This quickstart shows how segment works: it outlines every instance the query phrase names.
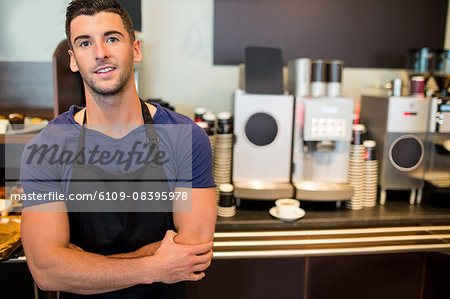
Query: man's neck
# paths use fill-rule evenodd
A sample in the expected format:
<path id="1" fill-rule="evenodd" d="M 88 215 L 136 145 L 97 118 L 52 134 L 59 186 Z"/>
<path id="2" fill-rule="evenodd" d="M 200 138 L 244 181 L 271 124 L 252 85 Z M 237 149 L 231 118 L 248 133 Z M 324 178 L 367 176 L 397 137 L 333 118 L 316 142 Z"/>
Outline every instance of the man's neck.
<path id="1" fill-rule="evenodd" d="M 127 93 L 126 97 L 123 94 L 110 97 L 99 100 L 94 98 L 87 94 L 86 99 L 86 108 L 87 124 L 119 124 L 123 125 L 134 124 L 143 124 L 141 105 L 140 104 L 139 98 L 136 93 Z"/>
<path id="2" fill-rule="evenodd" d="M 101 102 L 95 99 L 86 91 L 86 108 L 79 111 L 74 115 L 74 118 L 77 123 L 82 124 L 86 111 L 86 122 L 91 129 L 101 132 L 114 138 L 120 138 L 139 125 L 144 123 L 142 115 L 142 111 L 140 101 L 136 91 L 127 92 L 127 96 L 117 94 L 118 98 L 108 98 L 107 101 Z M 152 105 L 146 104 L 152 117 L 153 117 L 157 109 Z M 99 103 L 110 103 L 106 105 Z"/>

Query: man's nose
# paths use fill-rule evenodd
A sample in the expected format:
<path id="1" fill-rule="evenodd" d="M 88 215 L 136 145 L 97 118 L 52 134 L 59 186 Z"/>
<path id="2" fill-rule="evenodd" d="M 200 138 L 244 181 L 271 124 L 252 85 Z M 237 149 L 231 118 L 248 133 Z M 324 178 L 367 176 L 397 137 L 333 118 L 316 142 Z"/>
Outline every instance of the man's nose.
<path id="1" fill-rule="evenodd" d="M 96 43 L 96 59 L 103 59 L 108 58 L 110 54 L 109 51 L 107 44 L 102 41 Z"/>

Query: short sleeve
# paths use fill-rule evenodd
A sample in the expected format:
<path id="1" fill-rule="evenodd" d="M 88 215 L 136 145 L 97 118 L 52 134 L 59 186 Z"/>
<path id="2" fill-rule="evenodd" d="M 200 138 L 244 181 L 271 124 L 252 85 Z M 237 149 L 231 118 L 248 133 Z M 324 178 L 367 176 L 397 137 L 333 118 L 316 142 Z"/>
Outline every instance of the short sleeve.
<path id="1" fill-rule="evenodd" d="M 214 181 L 212 169 L 213 160 L 210 141 L 203 129 L 202 129 L 194 123 L 192 125 L 192 142 L 191 159 L 185 159 L 181 164 L 179 177 L 184 178 L 191 177 L 191 182 L 188 183 L 193 188 L 207 188 L 216 186 Z M 178 182 L 177 187 L 182 186 Z M 189 160 L 189 164 L 185 162 Z"/>
<path id="2" fill-rule="evenodd" d="M 61 186 L 60 174 L 56 166 L 48 162 L 48 157 L 42 153 L 46 146 L 48 147 L 49 143 L 48 139 L 42 134 L 40 134 L 26 145 L 21 157 L 20 168 L 20 181 L 24 191 L 25 199 L 23 202 L 23 207 L 26 207 L 49 202 L 52 197 L 62 193 Z"/>

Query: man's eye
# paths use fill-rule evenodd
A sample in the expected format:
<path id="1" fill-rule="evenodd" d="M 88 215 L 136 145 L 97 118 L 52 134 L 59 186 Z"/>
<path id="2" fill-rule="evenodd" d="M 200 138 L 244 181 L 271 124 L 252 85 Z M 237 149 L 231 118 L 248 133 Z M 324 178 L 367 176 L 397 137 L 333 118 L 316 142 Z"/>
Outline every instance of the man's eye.
<path id="1" fill-rule="evenodd" d="M 80 43 L 80 47 L 86 47 L 90 45 L 90 42 L 86 41 L 84 41 Z"/>
<path id="2" fill-rule="evenodd" d="M 109 42 L 116 42 L 119 40 L 115 37 L 110 37 L 106 40 Z"/>

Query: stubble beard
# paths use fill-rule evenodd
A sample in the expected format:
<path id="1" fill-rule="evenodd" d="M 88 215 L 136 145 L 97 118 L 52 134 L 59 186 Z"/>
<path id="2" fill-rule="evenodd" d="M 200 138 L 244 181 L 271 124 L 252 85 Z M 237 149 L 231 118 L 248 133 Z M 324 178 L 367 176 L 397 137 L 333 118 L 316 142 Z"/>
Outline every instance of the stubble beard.
<path id="1" fill-rule="evenodd" d="M 120 75 L 119 80 L 115 86 L 107 88 L 103 88 L 98 84 L 94 81 L 93 77 L 84 76 L 87 78 L 83 80 L 87 87 L 88 91 L 97 104 L 102 107 L 108 107 L 117 105 L 120 101 L 120 95 L 125 91 L 125 87 L 128 83 L 131 76 L 132 69 L 133 65 L 133 59 L 131 56 L 129 63 L 124 68 L 125 72 Z"/>

